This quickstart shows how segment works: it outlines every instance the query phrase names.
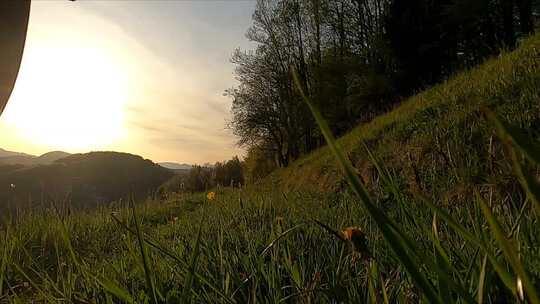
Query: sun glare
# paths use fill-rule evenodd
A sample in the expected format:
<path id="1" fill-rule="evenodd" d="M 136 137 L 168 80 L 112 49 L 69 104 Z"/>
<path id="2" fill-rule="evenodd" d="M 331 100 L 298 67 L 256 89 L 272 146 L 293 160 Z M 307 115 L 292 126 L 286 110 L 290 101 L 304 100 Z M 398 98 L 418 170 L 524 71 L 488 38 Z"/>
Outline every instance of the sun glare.
<path id="1" fill-rule="evenodd" d="M 70 150 L 89 149 L 103 147 L 112 143 L 123 135 L 124 110 L 128 92 L 127 87 L 127 75 L 114 58 L 103 49 L 86 45 L 80 46 L 67 45 L 47 46 L 30 46 L 26 48 L 17 82 L 4 116 L 5 122 L 24 137 L 38 144 Z"/>

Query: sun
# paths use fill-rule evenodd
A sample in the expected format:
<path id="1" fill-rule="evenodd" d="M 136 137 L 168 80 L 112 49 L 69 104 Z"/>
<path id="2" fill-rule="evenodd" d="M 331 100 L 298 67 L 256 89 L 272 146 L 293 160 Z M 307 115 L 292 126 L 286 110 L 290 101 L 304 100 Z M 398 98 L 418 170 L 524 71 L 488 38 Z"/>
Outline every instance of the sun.
<path id="1" fill-rule="evenodd" d="M 3 117 L 7 123 L 22 136 L 33 143 L 68 150 L 77 150 L 103 147 L 113 143 L 124 135 L 124 115 L 128 91 L 128 76 L 116 59 L 103 48 L 98 48 L 91 45 L 61 44 L 63 45 L 28 45 L 25 51 L 16 85 Z"/>

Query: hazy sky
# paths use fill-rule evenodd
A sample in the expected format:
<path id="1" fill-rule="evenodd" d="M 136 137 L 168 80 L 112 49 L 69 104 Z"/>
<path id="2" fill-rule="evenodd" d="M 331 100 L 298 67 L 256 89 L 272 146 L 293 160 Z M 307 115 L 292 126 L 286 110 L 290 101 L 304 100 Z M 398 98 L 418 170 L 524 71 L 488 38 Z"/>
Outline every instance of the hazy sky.
<path id="1" fill-rule="evenodd" d="M 222 95 L 224 90 L 234 85 L 233 66 L 228 60 L 236 47 L 245 49 L 253 47 L 244 36 L 251 23 L 254 1 L 219 1 L 129 1 L 32 1 L 27 41 L 20 72 L 12 97 L 0 119 L 0 148 L 36 154 L 54 150 L 81 152 L 96 150 L 111 150 L 129 152 L 157 161 L 173 161 L 193 163 L 215 162 L 243 152 L 234 146 L 236 140 L 224 126 L 229 118 L 230 100 Z"/>

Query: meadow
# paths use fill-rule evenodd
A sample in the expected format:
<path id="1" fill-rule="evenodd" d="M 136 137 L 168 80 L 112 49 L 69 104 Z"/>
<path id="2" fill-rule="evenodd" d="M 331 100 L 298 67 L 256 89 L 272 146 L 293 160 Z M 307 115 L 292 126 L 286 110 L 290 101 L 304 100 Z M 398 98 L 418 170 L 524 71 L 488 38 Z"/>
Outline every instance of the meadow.
<path id="1" fill-rule="evenodd" d="M 21 214 L 2 227 L 0 239 L 0 302 L 77 303 L 416 303 L 499 303 L 520 302 L 539 303 L 540 269 L 540 189 L 538 185 L 540 109 L 540 39 L 538 35 L 525 40 L 517 50 L 490 60 L 476 69 L 464 72 L 407 100 L 393 111 L 357 128 L 335 142 L 316 109 L 311 109 L 329 144 L 258 183 L 239 189 L 210 189 L 215 195 L 170 193 L 166 199 L 150 199 L 142 205 L 100 209 L 92 212 L 70 214 L 58 209 Z"/>

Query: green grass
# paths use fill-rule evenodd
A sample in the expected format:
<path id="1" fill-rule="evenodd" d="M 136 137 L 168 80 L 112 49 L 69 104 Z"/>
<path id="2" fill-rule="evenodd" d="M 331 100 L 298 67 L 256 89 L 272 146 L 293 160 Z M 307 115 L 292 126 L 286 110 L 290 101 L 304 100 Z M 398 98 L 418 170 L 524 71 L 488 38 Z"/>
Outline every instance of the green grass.
<path id="1" fill-rule="evenodd" d="M 410 98 L 393 111 L 376 118 L 372 121 L 358 127 L 337 141 L 345 153 L 349 155 L 362 175 L 369 176 L 373 166 L 366 157 L 362 142 L 366 143 L 371 151 L 388 166 L 401 173 L 408 183 L 413 184 L 413 170 L 418 170 L 420 184 L 416 186 L 430 189 L 433 185 L 438 195 L 443 190 L 451 191 L 454 184 L 462 183 L 478 175 L 487 175 L 488 171 L 480 170 L 486 164 L 485 155 L 490 145 L 492 130 L 491 126 L 480 118 L 480 106 L 488 106 L 501 115 L 504 119 L 529 130 L 535 138 L 540 138 L 540 89 L 540 36 L 536 35 L 524 41 L 522 46 L 515 51 L 490 60 L 478 68 L 461 73 L 447 81 Z M 330 149 L 324 147 L 295 162 L 290 166 L 273 174 L 274 181 L 284 189 L 296 189 L 314 186 L 318 189 L 329 190 L 339 189 L 345 178 L 335 161 Z M 440 188 L 442 182 L 444 189 Z"/>
<path id="2" fill-rule="evenodd" d="M 356 129 L 333 144 L 333 138 L 320 121 L 331 148 L 321 149 L 276 172 L 260 184 L 240 190 L 219 190 L 214 201 L 208 201 L 204 194 L 175 196 L 163 201 L 150 201 L 135 208 L 102 209 L 92 212 L 67 215 L 51 210 L 43 214 L 24 214 L 15 223 L 2 228 L 0 239 L 0 302 L 147 303 L 256 303 L 338 303 L 415 303 L 419 302 L 492 303 L 519 302 L 521 297 L 538 304 L 540 265 L 539 187 L 537 182 L 540 121 L 540 35 L 524 41 L 522 47 L 411 98 L 392 112 Z M 365 233 L 370 259 L 338 235 L 344 227 L 358 227 Z"/>

